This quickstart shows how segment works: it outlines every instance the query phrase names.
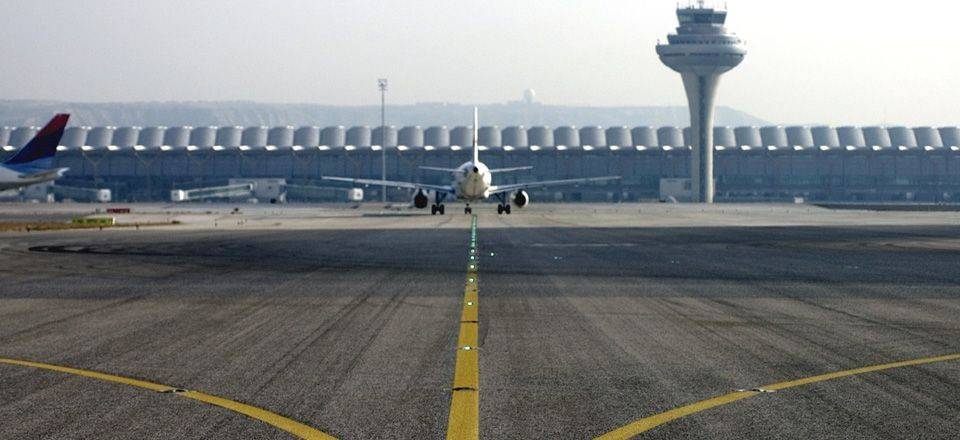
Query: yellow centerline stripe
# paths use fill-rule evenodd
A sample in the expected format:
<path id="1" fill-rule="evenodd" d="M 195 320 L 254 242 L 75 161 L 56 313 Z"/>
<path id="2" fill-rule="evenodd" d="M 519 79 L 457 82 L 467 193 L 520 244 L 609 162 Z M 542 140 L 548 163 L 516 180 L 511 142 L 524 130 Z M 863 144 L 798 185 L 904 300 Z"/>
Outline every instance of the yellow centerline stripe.
<path id="1" fill-rule="evenodd" d="M 478 350 L 479 338 L 479 297 L 478 293 L 479 275 L 479 258 L 477 248 L 477 218 L 474 214 L 471 218 L 471 236 L 462 308 L 460 318 L 460 326 L 457 347 L 456 361 L 447 433 L 447 440 L 474 440 L 479 438 L 479 354 Z"/>
<path id="2" fill-rule="evenodd" d="M 753 390 L 735 392 L 705 400 L 658 414 L 637 420 L 627 425 L 595 438 L 599 440 L 623 440 L 630 439 L 659 426 L 696 413 L 735 402 L 769 392 L 778 391 L 826 381 L 868 373 L 914 366 L 943 362 L 960 360 L 960 353 L 941 356 L 924 358 L 878 365 L 836 372 L 764 386 Z"/>
<path id="3" fill-rule="evenodd" d="M 195 391 L 185 391 L 175 387 L 146 381 L 93 371 L 37 362 L 13 359 L 0 358 L 0 364 L 28 367 L 57 372 L 140 388 L 161 393 L 169 393 L 220 407 L 266 423 L 302 439 L 319 440 L 334 440 L 335 438 L 304 424 L 260 408 L 255 407 L 231 400 Z"/>

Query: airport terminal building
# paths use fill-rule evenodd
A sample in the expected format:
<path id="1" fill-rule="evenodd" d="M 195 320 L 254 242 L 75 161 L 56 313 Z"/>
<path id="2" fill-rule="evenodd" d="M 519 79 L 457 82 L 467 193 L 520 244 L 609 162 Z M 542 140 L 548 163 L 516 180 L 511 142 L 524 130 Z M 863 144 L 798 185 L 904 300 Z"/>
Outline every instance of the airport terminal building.
<path id="1" fill-rule="evenodd" d="M 341 127 L 69 127 L 56 158 L 57 166 L 71 168 L 59 185 L 111 189 L 115 201 L 168 201 L 171 190 L 223 185 L 231 179 L 283 179 L 287 184 L 308 187 L 336 186 L 321 180 L 321 176 L 380 178 L 381 145 L 386 145 L 388 179 L 448 184 L 448 175 L 418 169 L 419 165 L 454 167 L 469 159 L 472 131 L 470 127 Z M 717 201 L 791 201 L 799 197 L 809 201 L 936 202 L 960 202 L 960 127 L 715 127 Z M 622 181 L 530 192 L 535 202 L 572 201 L 636 201 L 661 199 L 661 185 L 665 180 L 689 178 L 691 132 L 677 127 L 485 127 L 479 130 L 482 160 L 493 168 L 533 165 L 533 171 L 497 176 L 498 183 L 613 175 L 624 176 Z M 8 155 L 34 135 L 36 127 L 0 128 L 0 141 Z M 390 198 L 403 201 L 408 191 L 390 191 Z M 367 188 L 367 200 L 378 198 L 379 188 Z M 315 192 L 318 199 L 336 199 L 336 193 Z"/>

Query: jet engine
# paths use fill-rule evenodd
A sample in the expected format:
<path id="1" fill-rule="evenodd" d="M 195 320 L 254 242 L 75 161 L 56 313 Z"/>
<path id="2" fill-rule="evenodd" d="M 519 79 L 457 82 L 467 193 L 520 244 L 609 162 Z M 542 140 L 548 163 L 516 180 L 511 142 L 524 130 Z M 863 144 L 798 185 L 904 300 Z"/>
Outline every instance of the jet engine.
<path id="1" fill-rule="evenodd" d="M 527 192 L 523 190 L 520 190 L 515 193 L 513 200 L 513 204 L 519 208 L 522 208 L 529 204 L 529 196 Z"/>
<path id="2" fill-rule="evenodd" d="M 413 203 L 415 208 L 419 209 L 423 209 L 427 207 L 429 203 L 429 196 L 425 193 L 423 189 L 418 189 L 413 199 Z"/>

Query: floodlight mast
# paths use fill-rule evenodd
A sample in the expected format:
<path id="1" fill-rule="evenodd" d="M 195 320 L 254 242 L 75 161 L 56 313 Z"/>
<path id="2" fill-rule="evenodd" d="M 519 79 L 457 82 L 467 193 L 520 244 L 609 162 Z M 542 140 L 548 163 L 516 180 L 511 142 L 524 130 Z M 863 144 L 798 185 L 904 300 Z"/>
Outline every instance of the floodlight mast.
<path id="1" fill-rule="evenodd" d="M 385 110 L 385 95 L 388 88 L 388 81 L 385 77 L 378 79 L 378 87 L 381 93 L 381 128 L 380 132 L 381 142 L 381 180 L 385 182 L 387 180 L 386 169 L 386 133 Z M 387 203 L 387 187 L 384 182 L 381 189 L 382 202 Z"/>

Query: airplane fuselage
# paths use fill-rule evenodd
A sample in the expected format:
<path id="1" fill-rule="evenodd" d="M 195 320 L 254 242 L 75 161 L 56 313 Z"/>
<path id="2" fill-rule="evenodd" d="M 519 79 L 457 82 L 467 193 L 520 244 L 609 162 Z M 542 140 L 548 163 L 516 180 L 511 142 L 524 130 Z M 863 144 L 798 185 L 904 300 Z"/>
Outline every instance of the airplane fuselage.
<path id="1" fill-rule="evenodd" d="M 452 185 L 455 191 L 457 199 L 469 201 L 477 201 L 484 200 L 490 197 L 490 191 L 492 184 L 492 174 L 487 166 L 480 161 L 474 162 L 470 161 L 461 165 L 453 175 L 454 179 Z"/>

